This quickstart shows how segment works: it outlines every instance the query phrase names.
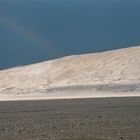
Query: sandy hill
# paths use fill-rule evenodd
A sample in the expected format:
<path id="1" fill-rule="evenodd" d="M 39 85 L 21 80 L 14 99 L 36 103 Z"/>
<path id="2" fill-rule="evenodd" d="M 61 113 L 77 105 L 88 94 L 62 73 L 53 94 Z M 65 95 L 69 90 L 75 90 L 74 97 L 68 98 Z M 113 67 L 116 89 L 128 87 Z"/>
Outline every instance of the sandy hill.
<path id="1" fill-rule="evenodd" d="M 23 94 L 39 92 L 44 92 L 51 89 L 71 87 L 85 86 L 108 85 L 127 85 L 127 87 L 132 87 L 132 85 L 138 85 L 134 87 L 139 88 L 140 78 L 140 46 L 136 46 L 138 47 L 133 47 L 122 49 L 110 51 L 99 53 L 95 53 L 69 56 L 54 60 L 26 66 L 13 68 L 5 70 L 0 71 L 0 94 Z"/>

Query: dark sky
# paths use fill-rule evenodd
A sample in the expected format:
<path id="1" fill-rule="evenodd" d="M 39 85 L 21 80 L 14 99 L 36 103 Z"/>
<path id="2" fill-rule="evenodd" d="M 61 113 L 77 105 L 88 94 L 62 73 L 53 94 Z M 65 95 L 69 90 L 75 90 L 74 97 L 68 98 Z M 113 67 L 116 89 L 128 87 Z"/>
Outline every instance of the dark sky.
<path id="1" fill-rule="evenodd" d="M 92 52 L 96 52 L 126 47 L 140 44 L 140 0 L 0 0 L 0 69 L 21 65 L 24 65 L 51 59 L 57 58 L 68 55 Z"/>

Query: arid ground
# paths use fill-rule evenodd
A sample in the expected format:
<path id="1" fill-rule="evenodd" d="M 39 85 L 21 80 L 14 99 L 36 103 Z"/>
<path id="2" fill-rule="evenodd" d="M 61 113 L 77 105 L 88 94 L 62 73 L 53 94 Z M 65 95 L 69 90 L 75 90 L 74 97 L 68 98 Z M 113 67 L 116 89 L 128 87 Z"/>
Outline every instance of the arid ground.
<path id="1" fill-rule="evenodd" d="M 140 97 L 125 97 L 123 98 L 111 98 L 89 99 L 78 99 L 56 100 L 52 100 L 30 101 L 0 101 L 0 140 L 140 140 Z"/>

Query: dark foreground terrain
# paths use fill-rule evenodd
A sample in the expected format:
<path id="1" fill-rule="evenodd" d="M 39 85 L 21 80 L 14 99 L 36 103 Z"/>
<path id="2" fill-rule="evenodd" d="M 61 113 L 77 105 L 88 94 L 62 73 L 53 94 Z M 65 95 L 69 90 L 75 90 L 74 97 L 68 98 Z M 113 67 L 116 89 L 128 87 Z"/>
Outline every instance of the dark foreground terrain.
<path id="1" fill-rule="evenodd" d="M 0 140 L 140 140 L 140 98 L 117 98 L 95 99 L 79 99 L 61 100 L 27 101 L 0 102 Z"/>

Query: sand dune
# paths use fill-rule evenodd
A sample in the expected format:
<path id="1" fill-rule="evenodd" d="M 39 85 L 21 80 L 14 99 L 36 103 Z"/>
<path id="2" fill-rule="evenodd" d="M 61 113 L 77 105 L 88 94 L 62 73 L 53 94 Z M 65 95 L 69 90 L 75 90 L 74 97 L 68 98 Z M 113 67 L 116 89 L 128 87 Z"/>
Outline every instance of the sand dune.
<path id="1" fill-rule="evenodd" d="M 40 63 L 26 66 L 18 67 L 0 71 L 0 97 L 5 99 L 10 97 L 27 97 L 25 98 L 33 97 L 50 98 L 61 97 L 59 98 L 68 97 L 75 97 L 74 95 L 78 95 L 76 97 L 98 97 L 102 92 L 105 95 L 110 96 L 115 95 L 119 96 L 123 95 L 128 96 L 139 96 L 140 86 L 140 46 L 136 46 L 138 47 L 133 47 L 122 49 L 110 51 L 99 53 L 95 53 L 79 55 L 75 55 L 61 58 L 55 60 L 47 61 Z"/>

